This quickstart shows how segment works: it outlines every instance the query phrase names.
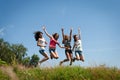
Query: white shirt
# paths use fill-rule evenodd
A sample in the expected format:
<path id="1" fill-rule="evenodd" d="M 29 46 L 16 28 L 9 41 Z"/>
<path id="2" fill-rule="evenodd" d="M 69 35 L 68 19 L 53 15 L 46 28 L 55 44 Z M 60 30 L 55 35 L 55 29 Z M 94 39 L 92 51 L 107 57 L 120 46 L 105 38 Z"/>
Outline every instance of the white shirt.
<path id="1" fill-rule="evenodd" d="M 45 42 L 47 41 L 43 38 L 39 38 L 39 41 L 38 39 L 39 44 L 42 44 L 40 45 L 46 46 Z M 40 47 L 40 51 L 41 50 L 45 49 L 45 47 Z"/>
<path id="2" fill-rule="evenodd" d="M 77 40 L 79 41 L 74 42 L 75 47 L 75 51 L 82 51 L 83 49 L 82 48 L 82 44 L 81 40 Z"/>

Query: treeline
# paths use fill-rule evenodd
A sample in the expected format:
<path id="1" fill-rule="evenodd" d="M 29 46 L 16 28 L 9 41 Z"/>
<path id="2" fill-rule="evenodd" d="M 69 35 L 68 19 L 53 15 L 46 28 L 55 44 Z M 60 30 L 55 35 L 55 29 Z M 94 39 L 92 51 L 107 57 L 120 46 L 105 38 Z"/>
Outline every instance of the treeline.
<path id="1" fill-rule="evenodd" d="M 0 64 L 1 66 L 4 62 L 4 64 L 12 65 L 21 64 L 27 67 L 31 67 L 32 65 L 32 67 L 37 65 L 37 63 L 39 60 L 39 59 L 38 55 L 34 54 L 31 56 L 32 57 L 27 56 L 27 48 L 23 46 L 25 45 L 19 44 L 11 44 L 8 42 L 4 41 L 4 39 L 0 38 Z"/>

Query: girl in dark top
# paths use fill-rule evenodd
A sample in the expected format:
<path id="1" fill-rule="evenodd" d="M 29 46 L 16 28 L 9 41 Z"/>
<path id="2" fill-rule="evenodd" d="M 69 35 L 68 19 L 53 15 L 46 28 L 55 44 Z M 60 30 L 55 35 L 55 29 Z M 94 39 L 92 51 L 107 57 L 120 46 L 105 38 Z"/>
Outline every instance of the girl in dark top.
<path id="1" fill-rule="evenodd" d="M 64 62 L 70 61 L 70 65 L 72 65 L 72 54 L 71 45 L 72 33 L 72 29 L 70 29 L 70 35 L 68 36 L 69 35 L 64 35 L 64 29 L 62 27 L 61 32 L 62 30 L 62 36 L 63 38 L 62 43 L 64 44 L 65 50 L 66 59 L 65 59 L 62 61 L 60 61 L 60 65 L 62 65 L 63 61 Z"/>

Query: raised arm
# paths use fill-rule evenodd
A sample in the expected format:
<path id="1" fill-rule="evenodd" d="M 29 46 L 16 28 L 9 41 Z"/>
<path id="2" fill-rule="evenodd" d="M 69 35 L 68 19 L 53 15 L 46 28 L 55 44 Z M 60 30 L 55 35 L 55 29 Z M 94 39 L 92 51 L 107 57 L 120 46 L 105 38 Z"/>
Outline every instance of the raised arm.
<path id="1" fill-rule="evenodd" d="M 62 30 L 62 36 L 64 40 L 64 29 L 62 27 L 61 32 Z"/>
<path id="2" fill-rule="evenodd" d="M 49 34 L 47 33 L 49 32 L 47 32 L 45 27 L 43 27 L 43 30 L 48 37 L 51 38 L 53 37 Z"/>
<path id="3" fill-rule="evenodd" d="M 70 32 L 70 42 L 72 38 L 72 31 L 73 29 L 71 27 Z"/>
<path id="4" fill-rule="evenodd" d="M 81 37 L 80 28 L 78 28 L 78 36 L 81 41 Z"/>
<path id="5" fill-rule="evenodd" d="M 62 27 L 61 32 L 62 30 L 62 35 L 63 39 L 62 42 L 64 45 L 64 29 Z"/>

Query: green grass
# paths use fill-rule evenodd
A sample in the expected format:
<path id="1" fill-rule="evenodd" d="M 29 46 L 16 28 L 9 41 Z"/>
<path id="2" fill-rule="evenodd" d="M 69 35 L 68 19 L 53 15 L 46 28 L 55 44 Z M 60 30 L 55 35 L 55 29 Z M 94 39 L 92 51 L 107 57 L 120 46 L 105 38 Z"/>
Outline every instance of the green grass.
<path id="1" fill-rule="evenodd" d="M 0 80 L 10 80 L 10 77 L 1 70 L 0 71 Z"/>
<path id="2" fill-rule="evenodd" d="M 57 66 L 59 67 L 49 68 L 26 68 L 22 69 L 18 67 L 13 67 L 13 72 L 15 72 L 17 77 L 20 79 L 18 80 L 120 80 L 120 70 L 118 68 L 112 67 L 101 66 L 95 67 L 88 67 L 86 68 L 78 66 L 72 66 L 74 67 L 66 66 Z M 4 75 L 3 73 L 2 75 L 4 76 L 4 77 L 1 78 L 0 76 L 0 79 L 1 80 L 10 80 L 8 79 L 2 79 L 5 78 L 10 78 L 7 76 L 5 76 Z M 0 71 L 0 75 L 1 75 L 1 73 Z"/>
<path id="3" fill-rule="evenodd" d="M 0 66 L 4 66 L 8 64 L 4 61 L 3 62 L 0 58 Z"/>

